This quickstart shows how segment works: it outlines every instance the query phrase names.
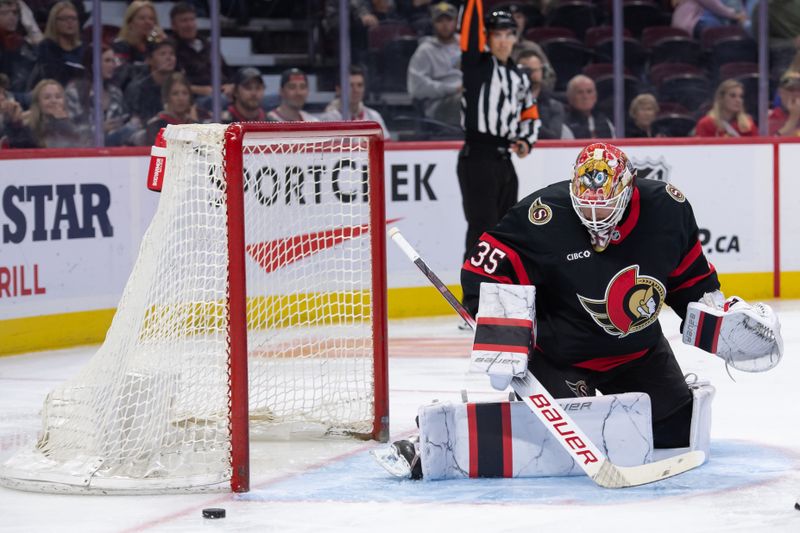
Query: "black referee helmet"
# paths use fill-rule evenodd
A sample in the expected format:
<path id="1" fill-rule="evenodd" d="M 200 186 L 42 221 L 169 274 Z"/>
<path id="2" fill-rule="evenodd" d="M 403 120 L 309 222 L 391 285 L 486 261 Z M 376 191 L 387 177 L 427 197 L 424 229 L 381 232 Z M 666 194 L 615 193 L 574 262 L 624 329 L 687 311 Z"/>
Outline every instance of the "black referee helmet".
<path id="1" fill-rule="evenodd" d="M 517 25 L 511 13 L 505 10 L 494 10 L 485 15 L 485 26 L 486 30 L 513 29 L 516 33 Z"/>

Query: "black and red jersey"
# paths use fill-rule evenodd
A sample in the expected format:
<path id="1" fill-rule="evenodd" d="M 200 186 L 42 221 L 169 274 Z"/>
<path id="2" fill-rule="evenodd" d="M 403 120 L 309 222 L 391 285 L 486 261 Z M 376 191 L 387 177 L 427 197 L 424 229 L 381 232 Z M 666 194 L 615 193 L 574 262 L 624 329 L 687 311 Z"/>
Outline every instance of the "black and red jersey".
<path id="1" fill-rule="evenodd" d="M 684 318 L 688 303 L 699 300 L 704 293 L 720 289 L 715 270 L 703 254 L 692 208 L 685 196 L 673 185 L 653 180 L 638 179 L 625 214 L 612 235 L 611 245 L 601 253 L 593 251 L 588 233 L 571 205 L 568 181 L 553 184 L 530 195 L 515 205 L 494 229 L 483 234 L 462 268 L 464 303 L 474 316 L 478 306 L 480 282 L 526 284 L 536 285 L 537 350 L 555 362 L 602 371 L 644 355 L 663 336 L 657 317 L 665 302 Z"/>

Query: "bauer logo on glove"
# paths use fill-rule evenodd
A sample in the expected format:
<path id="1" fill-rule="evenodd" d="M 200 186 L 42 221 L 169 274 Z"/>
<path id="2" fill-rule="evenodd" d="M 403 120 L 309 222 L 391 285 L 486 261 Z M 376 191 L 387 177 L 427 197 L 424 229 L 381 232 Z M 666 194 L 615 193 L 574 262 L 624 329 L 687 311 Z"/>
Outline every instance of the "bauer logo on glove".
<path id="1" fill-rule="evenodd" d="M 776 366 L 782 357 L 783 345 L 778 318 L 768 305 L 761 303 L 750 304 L 737 297 L 731 297 L 720 305 L 716 298 L 704 297 L 702 301 L 690 303 L 687 309 L 683 332 L 683 342 L 698 347 L 723 359 L 734 368 L 747 372 L 761 372 L 769 370 Z"/>
<path id="2" fill-rule="evenodd" d="M 480 296 L 470 370 L 471 372 L 488 374 L 493 387 L 499 390 L 507 388 L 514 376 L 524 375 L 527 367 L 529 349 L 534 339 L 535 295 L 535 288 L 531 286 L 481 283 Z"/>

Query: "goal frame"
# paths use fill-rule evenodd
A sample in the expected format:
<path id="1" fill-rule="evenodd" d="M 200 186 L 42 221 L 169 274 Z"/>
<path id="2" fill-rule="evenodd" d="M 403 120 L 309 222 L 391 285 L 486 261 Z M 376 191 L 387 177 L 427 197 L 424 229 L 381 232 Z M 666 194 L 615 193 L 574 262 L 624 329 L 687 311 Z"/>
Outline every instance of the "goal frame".
<path id="1" fill-rule="evenodd" d="M 232 492 L 247 492 L 250 488 L 247 317 L 246 276 L 245 267 L 244 166 L 243 149 L 248 138 L 300 138 L 305 139 L 352 135 L 366 137 L 368 144 L 371 261 L 372 265 L 372 307 L 374 414 L 371 438 L 383 442 L 388 441 L 389 433 L 386 271 L 386 232 L 383 139 L 383 129 L 375 122 L 248 122 L 230 124 L 225 133 L 223 158 L 227 192 L 226 197 L 228 244 L 228 321 L 230 390 L 231 488 Z"/>

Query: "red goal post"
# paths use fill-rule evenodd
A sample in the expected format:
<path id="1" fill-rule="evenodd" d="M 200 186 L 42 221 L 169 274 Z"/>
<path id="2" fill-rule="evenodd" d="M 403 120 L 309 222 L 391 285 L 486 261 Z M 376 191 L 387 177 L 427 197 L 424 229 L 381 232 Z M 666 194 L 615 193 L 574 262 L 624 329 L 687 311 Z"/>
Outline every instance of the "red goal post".
<path id="1" fill-rule="evenodd" d="M 370 212 L 369 216 L 372 263 L 381 267 L 373 270 L 372 290 L 374 361 L 374 415 L 371 435 L 373 439 L 386 442 L 389 436 L 388 405 L 388 353 L 386 291 L 386 232 L 383 145 L 383 132 L 379 124 L 372 122 L 316 122 L 260 123 L 235 123 L 228 127 L 225 136 L 225 162 L 229 189 L 243 191 L 243 143 L 246 138 L 283 139 L 317 137 L 328 138 L 333 132 L 338 136 L 364 136 L 368 144 Z M 232 413 L 231 418 L 233 474 L 231 480 L 231 489 L 236 492 L 249 491 L 249 449 L 244 443 L 248 440 L 248 416 L 247 401 L 239 401 L 240 397 L 247 399 L 248 387 L 247 375 L 231 372 Z M 229 236 L 228 244 L 231 261 L 228 280 L 230 293 L 245 295 L 244 212 L 243 194 L 228 194 Z M 247 369 L 246 322 L 246 298 L 230 298 L 231 317 L 239 317 L 229 323 L 229 337 L 231 341 L 231 365 Z M 330 146 L 323 149 L 334 149 Z"/>
<path id="2" fill-rule="evenodd" d="M 0 466 L 0 484 L 24 490 L 76 493 L 160 493 L 250 489 L 250 445 L 252 440 L 329 435 L 388 441 L 386 259 L 382 129 L 371 122 L 255 123 L 169 126 L 164 134 L 166 149 L 153 151 L 167 160 L 159 206 L 145 235 L 104 344 L 77 375 L 48 393 L 42 412 L 42 430 L 33 449 L 22 449 Z"/>

